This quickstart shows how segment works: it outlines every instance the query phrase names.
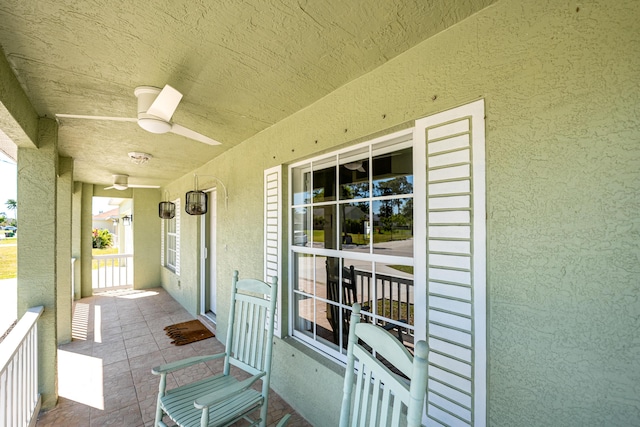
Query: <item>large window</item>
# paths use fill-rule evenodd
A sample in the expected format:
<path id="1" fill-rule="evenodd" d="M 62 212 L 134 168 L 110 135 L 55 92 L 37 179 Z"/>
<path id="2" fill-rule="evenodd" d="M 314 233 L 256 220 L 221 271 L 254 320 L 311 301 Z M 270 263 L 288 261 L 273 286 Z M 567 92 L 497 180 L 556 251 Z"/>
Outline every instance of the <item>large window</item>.
<path id="1" fill-rule="evenodd" d="M 405 132 L 385 139 L 370 142 L 291 166 L 290 171 L 291 194 L 290 203 L 292 294 L 295 336 L 341 360 L 346 352 L 348 326 L 352 303 L 359 302 L 363 308 L 363 321 L 381 324 L 411 348 L 414 340 L 413 219 L 414 194 L 413 177 L 413 145 L 411 133 Z"/>
<path id="2" fill-rule="evenodd" d="M 484 100 L 478 101 L 416 120 L 414 128 L 289 166 L 289 299 L 291 318 L 289 332 L 312 347 L 340 360 L 345 360 L 349 316 L 353 302 L 359 302 L 365 308 L 360 320 L 381 325 L 397 336 L 410 350 L 415 340 L 427 340 L 429 345 L 428 418 L 438 425 L 484 426 L 486 417 L 486 245 Z"/>

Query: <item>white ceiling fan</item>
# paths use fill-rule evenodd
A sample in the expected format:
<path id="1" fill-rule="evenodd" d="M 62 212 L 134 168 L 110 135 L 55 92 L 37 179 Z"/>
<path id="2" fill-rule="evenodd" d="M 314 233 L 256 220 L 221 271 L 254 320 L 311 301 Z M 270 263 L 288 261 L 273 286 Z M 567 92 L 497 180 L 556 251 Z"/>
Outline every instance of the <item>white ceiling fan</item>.
<path id="1" fill-rule="evenodd" d="M 161 134 L 170 132 L 210 145 L 220 145 L 221 143 L 204 135 L 175 123 L 170 121 L 177 108 L 183 96 L 179 91 L 167 84 L 163 89 L 149 86 L 142 86 L 135 88 L 134 93 L 138 100 L 137 118 L 98 116 L 67 114 L 55 114 L 59 118 L 68 118 L 97 120 L 116 121 L 137 122 L 140 127 L 152 133 Z"/>
<path id="2" fill-rule="evenodd" d="M 105 190 L 113 189 L 120 190 L 125 190 L 129 188 L 160 188 L 160 186 L 154 185 L 144 185 L 128 184 L 128 175 L 118 174 L 113 174 L 113 182 L 112 186 L 106 187 Z"/>

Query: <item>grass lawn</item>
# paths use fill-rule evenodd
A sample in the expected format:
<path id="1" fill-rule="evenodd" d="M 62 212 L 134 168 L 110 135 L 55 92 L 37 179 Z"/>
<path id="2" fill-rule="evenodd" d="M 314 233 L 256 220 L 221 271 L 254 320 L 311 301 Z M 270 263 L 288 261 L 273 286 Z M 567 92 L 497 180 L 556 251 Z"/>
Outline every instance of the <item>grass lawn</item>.
<path id="1" fill-rule="evenodd" d="M 0 280 L 15 278 L 17 277 L 17 238 L 8 238 L 0 240 Z M 101 255 L 118 254 L 118 248 L 107 248 L 105 249 L 92 249 L 92 255 Z M 119 265 L 118 260 L 115 261 L 114 267 Z M 93 263 L 93 268 L 97 269 L 97 263 Z"/>
<path id="2" fill-rule="evenodd" d="M 0 280 L 13 278 L 17 277 L 17 238 L 8 238 L 0 240 Z"/>
<path id="3" fill-rule="evenodd" d="M 112 248 L 103 248 L 99 249 L 93 248 L 92 251 L 92 255 L 113 255 L 118 254 L 118 248 Z M 93 259 L 92 264 L 92 270 L 98 269 L 98 261 Z M 114 267 L 119 267 L 119 258 L 112 261 Z M 102 260 L 101 263 L 104 268 L 106 266 L 104 260 Z M 108 266 L 111 267 L 111 263 L 109 263 Z"/>

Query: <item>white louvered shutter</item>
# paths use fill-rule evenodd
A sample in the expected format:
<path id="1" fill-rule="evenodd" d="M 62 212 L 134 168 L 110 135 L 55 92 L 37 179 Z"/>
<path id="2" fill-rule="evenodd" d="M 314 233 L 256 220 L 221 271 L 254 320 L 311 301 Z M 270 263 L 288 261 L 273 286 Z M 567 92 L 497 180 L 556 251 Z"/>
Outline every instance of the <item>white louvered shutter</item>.
<path id="1" fill-rule="evenodd" d="M 414 162 L 416 174 L 416 191 L 426 195 L 416 208 L 416 212 L 426 212 L 425 227 L 416 226 L 417 245 L 424 247 L 424 251 L 416 254 L 416 277 L 426 278 L 426 311 L 416 315 L 416 324 L 426 324 L 428 328 L 416 338 L 429 340 L 429 368 L 427 414 L 427 425 L 444 426 L 484 426 L 486 422 L 486 241 L 484 100 L 475 102 L 416 121 Z"/>
<path id="2" fill-rule="evenodd" d="M 275 319 L 274 334 L 278 337 L 282 337 L 281 324 L 279 320 L 282 301 L 282 276 L 281 272 L 282 240 L 282 214 L 281 209 L 282 203 L 282 166 L 280 165 L 264 171 L 264 280 L 269 284 L 274 276 L 277 278 L 278 287 Z"/>

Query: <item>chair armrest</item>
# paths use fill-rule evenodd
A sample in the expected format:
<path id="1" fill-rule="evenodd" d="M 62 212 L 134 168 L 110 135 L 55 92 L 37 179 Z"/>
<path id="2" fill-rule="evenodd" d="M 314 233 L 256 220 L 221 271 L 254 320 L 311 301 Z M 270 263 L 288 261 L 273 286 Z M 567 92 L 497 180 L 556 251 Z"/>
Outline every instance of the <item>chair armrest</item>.
<path id="1" fill-rule="evenodd" d="M 156 367 L 152 368 L 152 373 L 155 375 L 165 374 L 176 370 L 183 369 L 190 366 L 212 360 L 224 357 L 227 353 L 219 353 L 219 354 L 203 356 L 198 356 L 184 359 Z"/>
<path id="2" fill-rule="evenodd" d="M 252 386 L 255 382 L 266 374 L 264 371 L 247 379 L 220 390 L 206 394 L 195 400 L 194 405 L 197 409 L 204 409 L 215 404 L 228 399 L 242 392 Z"/>
<path id="3" fill-rule="evenodd" d="M 285 427 L 288 423 L 289 419 L 291 416 L 291 414 L 285 414 L 287 415 L 283 416 L 276 426 L 277 427 Z"/>

